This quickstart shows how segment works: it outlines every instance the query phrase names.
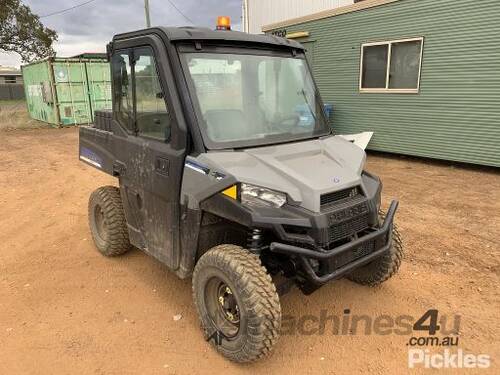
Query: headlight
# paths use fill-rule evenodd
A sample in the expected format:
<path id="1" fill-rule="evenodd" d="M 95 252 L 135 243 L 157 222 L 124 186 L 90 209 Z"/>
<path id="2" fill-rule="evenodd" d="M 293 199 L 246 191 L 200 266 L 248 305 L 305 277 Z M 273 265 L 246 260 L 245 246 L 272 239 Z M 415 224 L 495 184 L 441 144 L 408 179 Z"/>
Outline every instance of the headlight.
<path id="1" fill-rule="evenodd" d="M 271 207 L 278 208 L 282 206 L 286 203 L 286 196 L 284 193 L 278 192 L 258 186 L 242 183 L 241 188 L 240 195 L 242 204 L 250 206 Z"/>

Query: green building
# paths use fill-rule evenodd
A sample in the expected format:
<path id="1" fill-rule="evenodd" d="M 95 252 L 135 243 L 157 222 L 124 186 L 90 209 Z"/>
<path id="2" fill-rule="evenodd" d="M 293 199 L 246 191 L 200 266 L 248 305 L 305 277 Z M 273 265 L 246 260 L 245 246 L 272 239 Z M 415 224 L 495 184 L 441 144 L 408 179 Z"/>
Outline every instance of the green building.
<path id="1" fill-rule="evenodd" d="M 46 59 L 29 64 L 22 67 L 26 100 L 29 113 L 32 118 L 58 126 L 85 124 L 92 122 L 94 118 L 94 110 L 111 109 L 110 67 L 104 54 L 84 54 L 69 58 L 54 57 Z"/>
<path id="2" fill-rule="evenodd" d="M 264 32 L 296 39 L 306 46 L 308 58 L 325 102 L 334 104 L 332 123 L 336 133 L 347 134 L 374 130 L 374 136 L 368 148 L 373 150 L 500 167 L 500 2 L 496 0 L 364 0 L 352 5 L 262 27 Z"/>

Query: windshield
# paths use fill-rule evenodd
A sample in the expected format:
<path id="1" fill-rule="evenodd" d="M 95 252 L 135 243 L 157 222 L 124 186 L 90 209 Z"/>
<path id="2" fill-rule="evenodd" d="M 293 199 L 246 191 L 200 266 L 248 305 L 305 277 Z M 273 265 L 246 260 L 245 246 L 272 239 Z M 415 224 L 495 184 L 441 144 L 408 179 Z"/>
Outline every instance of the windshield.
<path id="1" fill-rule="evenodd" d="M 192 96 L 198 111 L 198 118 L 205 142 L 209 148 L 232 148 L 253 146 L 297 140 L 315 137 L 329 133 L 317 91 L 304 58 L 281 57 L 261 55 L 226 54 L 210 53 L 185 53 L 185 57 L 191 81 Z"/>

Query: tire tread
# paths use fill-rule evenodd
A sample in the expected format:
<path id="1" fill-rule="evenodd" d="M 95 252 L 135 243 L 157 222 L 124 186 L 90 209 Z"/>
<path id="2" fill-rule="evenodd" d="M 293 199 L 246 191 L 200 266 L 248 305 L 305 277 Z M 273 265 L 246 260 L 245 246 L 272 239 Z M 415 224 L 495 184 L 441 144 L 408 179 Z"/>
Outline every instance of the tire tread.
<path id="1" fill-rule="evenodd" d="M 381 284 L 389 279 L 397 273 L 401 265 L 404 254 L 404 250 L 402 237 L 396 225 L 393 223 L 392 240 L 392 245 L 388 253 L 364 267 L 354 271 L 347 276 L 348 279 L 359 284 L 373 287 Z M 379 215 L 381 220 L 385 219 L 385 213 L 381 211 Z"/>
<path id="2" fill-rule="evenodd" d="M 99 204 L 103 211 L 108 234 L 103 246 L 99 242 L 96 238 L 97 234 L 92 229 L 91 223 L 89 222 L 91 233 L 97 248 L 103 255 L 111 257 L 123 254 L 131 249 L 131 245 L 129 239 L 127 224 L 124 211 L 119 189 L 114 186 L 101 186 L 90 195 L 88 211 L 90 222 L 94 209 L 95 205 Z"/>
<path id="3" fill-rule="evenodd" d="M 247 342 L 238 352 L 224 352 L 223 348 L 216 348 L 234 362 L 252 362 L 269 355 L 278 339 L 281 326 L 281 308 L 276 288 L 270 276 L 257 255 L 251 253 L 239 246 L 224 244 L 213 247 L 200 258 L 193 273 L 194 282 L 206 267 L 215 267 L 230 274 L 231 280 L 236 281 L 236 286 L 249 313 L 248 319 Z M 195 281 L 193 284 L 193 296 L 203 326 L 204 323 L 198 300 L 202 300 L 201 291 L 197 290 Z"/>

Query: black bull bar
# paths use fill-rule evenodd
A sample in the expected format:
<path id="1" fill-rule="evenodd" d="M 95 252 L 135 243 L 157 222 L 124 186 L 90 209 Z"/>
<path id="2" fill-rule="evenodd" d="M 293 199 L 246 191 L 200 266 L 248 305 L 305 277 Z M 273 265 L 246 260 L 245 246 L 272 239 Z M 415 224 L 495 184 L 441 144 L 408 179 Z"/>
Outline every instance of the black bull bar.
<path id="1" fill-rule="evenodd" d="M 364 236 L 347 243 L 331 249 L 327 250 L 321 248 L 314 250 L 299 247 L 282 243 L 274 242 L 270 243 L 270 251 L 278 253 L 297 256 L 301 263 L 309 281 L 317 285 L 322 285 L 332 280 L 340 278 L 351 271 L 366 264 L 383 255 L 392 245 L 392 236 L 388 235 L 392 232 L 394 216 L 398 206 L 398 201 L 393 200 L 390 205 L 385 218 L 384 222 L 380 228 Z M 317 275 L 310 263 L 309 259 L 323 260 L 327 260 L 350 250 L 356 249 L 368 242 L 376 240 L 383 236 L 387 236 L 387 241 L 385 245 L 380 248 L 337 269 L 331 273 L 323 275 Z"/>

